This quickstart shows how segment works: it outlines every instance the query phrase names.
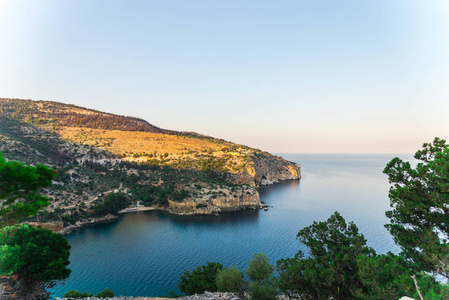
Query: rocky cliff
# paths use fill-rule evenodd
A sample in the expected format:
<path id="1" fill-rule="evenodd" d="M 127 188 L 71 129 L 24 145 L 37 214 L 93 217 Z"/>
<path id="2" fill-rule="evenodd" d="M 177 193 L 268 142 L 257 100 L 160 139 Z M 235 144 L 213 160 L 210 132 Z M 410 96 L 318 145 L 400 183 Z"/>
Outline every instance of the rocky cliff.
<path id="1" fill-rule="evenodd" d="M 257 209 L 262 208 L 262 204 L 260 201 L 258 191 L 252 187 L 245 187 L 233 191 L 230 189 L 220 189 L 218 194 L 211 195 L 208 193 L 196 198 L 180 202 L 182 203 L 170 201 L 167 211 L 174 214 L 185 215 L 216 215 L 225 212 L 249 209 Z"/>
<path id="2" fill-rule="evenodd" d="M 251 158 L 253 162 L 252 166 L 237 176 L 237 181 L 241 184 L 248 184 L 252 186 L 268 185 L 282 181 L 289 180 L 297 180 L 301 178 L 300 169 L 300 165 L 286 160 L 280 157 L 274 156 L 264 153 L 263 154 L 257 153 L 252 153 Z"/>

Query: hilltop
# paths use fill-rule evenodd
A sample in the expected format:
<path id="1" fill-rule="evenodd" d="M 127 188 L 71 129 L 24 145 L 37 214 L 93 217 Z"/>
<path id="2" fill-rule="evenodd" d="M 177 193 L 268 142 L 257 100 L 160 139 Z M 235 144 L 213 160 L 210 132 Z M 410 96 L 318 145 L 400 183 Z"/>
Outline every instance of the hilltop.
<path id="1" fill-rule="evenodd" d="M 181 132 L 162 129 L 138 118 L 117 115 L 57 102 L 0 98 L 0 150 L 7 159 L 23 161 L 28 164 L 45 164 L 57 170 L 58 174 L 51 188 L 44 192 L 51 198 L 51 206 L 35 220 L 42 222 L 49 221 L 62 221 L 59 227 L 102 220 L 109 214 L 116 215 L 120 209 L 130 206 L 144 206 L 179 214 L 215 214 L 227 211 L 261 207 L 257 187 L 283 180 L 300 179 L 299 165 L 260 150 L 191 132 Z M 120 193 L 114 205 L 106 195 Z"/>

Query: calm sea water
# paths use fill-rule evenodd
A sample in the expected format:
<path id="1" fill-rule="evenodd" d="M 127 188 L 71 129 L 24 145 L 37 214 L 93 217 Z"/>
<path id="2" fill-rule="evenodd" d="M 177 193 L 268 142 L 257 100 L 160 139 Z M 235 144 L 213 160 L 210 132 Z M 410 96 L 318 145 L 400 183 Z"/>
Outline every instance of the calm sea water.
<path id="1" fill-rule="evenodd" d="M 384 226 L 387 221 L 385 211 L 389 209 L 388 189 L 389 183 L 382 170 L 395 155 L 336 155 L 282 154 L 284 158 L 301 164 L 302 179 L 261 188 L 260 193 L 261 200 L 272 206 L 269 211 L 251 210 L 224 214 L 220 216 L 184 217 L 172 216 L 159 212 L 139 212 L 121 215 L 117 222 L 90 227 L 67 237 L 72 247 L 70 260 L 71 276 L 65 283 L 54 288 L 54 296 L 60 297 L 70 289 L 97 293 L 107 287 L 113 290 L 117 295 L 140 296 L 166 296 L 171 288 L 178 292 L 177 284 L 184 270 L 191 270 L 210 261 L 220 262 L 225 266 L 236 266 L 243 271 L 254 253 L 261 252 L 268 256 L 274 265 L 277 259 L 293 257 L 298 250 L 307 251 L 296 239 L 298 231 L 316 221 L 325 221 L 334 211 L 339 211 L 346 220 L 355 222 L 372 247 L 379 253 L 398 250 Z M 410 160 L 411 156 L 401 156 L 401 158 Z"/>

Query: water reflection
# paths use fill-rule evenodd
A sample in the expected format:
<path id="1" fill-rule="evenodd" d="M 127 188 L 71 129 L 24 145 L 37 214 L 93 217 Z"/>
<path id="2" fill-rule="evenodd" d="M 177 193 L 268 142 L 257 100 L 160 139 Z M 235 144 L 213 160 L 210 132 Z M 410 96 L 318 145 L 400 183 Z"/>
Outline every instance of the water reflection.
<path id="1" fill-rule="evenodd" d="M 197 225 L 206 224 L 212 224 L 225 225 L 232 224 L 230 225 L 241 224 L 246 223 L 257 222 L 259 218 L 260 210 L 258 209 L 249 209 L 233 212 L 227 212 L 222 214 L 218 216 L 178 216 L 168 215 L 169 219 L 176 224 L 180 224 L 184 226 L 191 224 Z"/>

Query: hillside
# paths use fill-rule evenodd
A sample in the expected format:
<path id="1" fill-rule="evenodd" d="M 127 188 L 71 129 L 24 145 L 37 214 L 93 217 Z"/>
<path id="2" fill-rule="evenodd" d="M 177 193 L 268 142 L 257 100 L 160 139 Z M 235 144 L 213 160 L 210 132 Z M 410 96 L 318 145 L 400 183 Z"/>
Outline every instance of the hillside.
<path id="1" fill-rule="evenodd" d="M 141 119 L 116 115 L 51 101 L 37 101 L 0 98 L 0 150 L 7 159 L 23 161 L 28 164 L 43 163 L 59 171 L 52 187 L 45 191 L 52 200 L 51 206 L 38 217 L 38 221 L 59 220 L 67 226 L 81 220 L 101 217 L 109 213 L 116 214 L 118 209 L 134 204 L 138 204 L 179 214 L 215 214 L 225 211 L 261 207 L 257 190 L 258 185 L 300 178 L 299 166 L 263 151 L 194 133 L 180 132 L 161 129 Z M 108 193 L 123 192 L 126 200 L 112 210 L 103 209 L 102 203 Z"/>

